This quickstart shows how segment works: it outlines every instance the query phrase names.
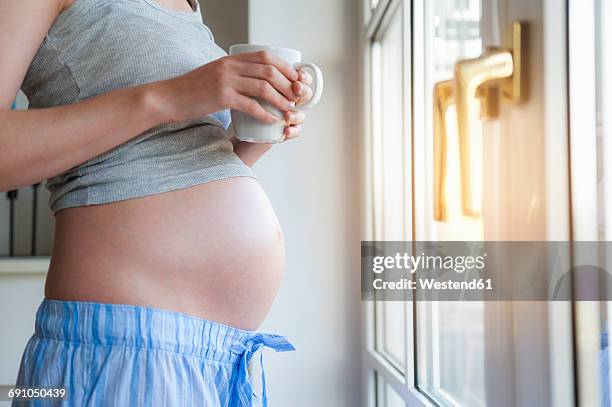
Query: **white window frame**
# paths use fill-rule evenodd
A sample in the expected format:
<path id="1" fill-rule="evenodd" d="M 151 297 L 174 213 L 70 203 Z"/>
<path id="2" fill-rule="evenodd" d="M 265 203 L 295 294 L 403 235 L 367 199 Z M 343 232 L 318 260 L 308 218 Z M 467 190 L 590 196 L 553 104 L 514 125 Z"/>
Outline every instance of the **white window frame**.
<path id="1" fill-rule="evenodd" d="M 363 0 L 363 28 L 362 42 L 364 74 L 363 80 L 365 85 L 363 112 L 365 135 L 363 156 L 365 189 L 364 216 L 365 221 L 363 231 L 364 240 L 373 240 L 377 234 L 374 225 L 372 179 L 372 167 L 373 126 L 371 102 L 372 96 L 371 48 L 377 37 L 378 33 L 384 30 L 394 13 L 402 13 L 403 25 L 404 61 L 411 62 L 411 0 L 379 0 L 374 10 L 370 9 L 371 0 Z M 415 350 L 413 338 L 413 306 L 411 302 L 403 303 L 406 320 L 406 330 L 404 338 L 405 356 L 405 374 L 400 373 L 384 355 L 376 349 L 376 303 L 367 300 L 363 303 L 364 327 L 364 337 L 366 341 L 364 348 L 364 393 L 365 406 L 376 407 L 376 376 L 388 384 L 407 405 L 417 407 L 434 406 L 416 387 L 414 355 Z M 410 188 L 412 147 L 411 104 L 411 77 L 410 63 L 405 63 L 403 72 L 404 102 L 404 137 L 405 143 L 404 150 L 407 155 L 406 182 Z M 412 226 L 408 225 L 410 235 L 405 238 L 412 240 Z"/>

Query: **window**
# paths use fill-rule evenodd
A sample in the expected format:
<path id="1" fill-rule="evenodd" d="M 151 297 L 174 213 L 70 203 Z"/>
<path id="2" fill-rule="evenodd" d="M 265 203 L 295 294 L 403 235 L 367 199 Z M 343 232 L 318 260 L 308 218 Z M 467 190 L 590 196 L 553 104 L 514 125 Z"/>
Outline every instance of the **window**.
<path id="1" fill-rule="evenodd" d="M 581 3 L 571 0 L 570 8 L 570 83 L 573 83 L 572 90 L 571 118 L 574 125 L 572 133 L 572 147 L 575 152 L 572 159 L 573 182 L 581 191 L 574 198 L 574 205 L 580 205 L 585 210 L 573 219 L 576 240 L 612 242 L 612 160 L 612 79 L 610 75 L 612 67 L 612 48 L 608 39 L 612 33 L 609 23 L 612 19 L 612 8 L 608 0 L 591 0 Z M 579 305 L 576 312 L 578 336 L 589 339 L 579 342 L 577 354 L 579 373 L 580 402 L 605 407 L 611 406 L 610 390 L 611 386 L 610 369 L 609 336 L 612 311 L 612 301 L 591 302 Z M 600 252 L 599 265 L 609 272 L 612 268 L 612 259 L 607 249 Z M 585 23 L 592 30 L 584 30 Z M 609 299 L 612 294 L 608 292 L 605 299 Z"/>
<path id="2" fill-rule="evenodd" d="M 595 0 L 595 40 L 596 72 L 596 108 L 597 144 L 598 216 L 598 240 L 612 241 L 612 43 L 608 40 L 612 34 L 612 30 L 609 23 L 612 19 L 612 6 L 608 0 Z M 600 372 L 602 380 L 601 402 L 603 406 L 608 407 L 612 406 L 610 394 L 612 379 L 609 374 L 610 368 L 609 333 L 612 326 L 612 301 L 608 301 L 602 305 L 602 326 L 600 338 Z M 612 270 L 612 260 L 606 251 L 607 258 L 603 259 L 605 270 Z"/>
<path id="3" fill-rule="evenodd" d="M 417 331 L 418 387 L 432 399 L 442 405 L 456 404 L 470 406 L 485 406 L 484 357 L 485 351 L 484 324 L 485 310 L 483 302 L 422 302 L 417 304 Z M 456 60 L 478 57 L 482 52 L 481 23 L 481 0 L 433 0 L 422 2 L 424 19 L 423 38 L 425 57 L 422 63 L 426 89 L 432 89 L 436 82 L 452 79 Z M 415 240 L 463 240 L 480 241 L 484 239 L 482 218 L 470 218 L 462 216 L 459 199 L 449 199 L 449 222 L 424 222 L 422 227 L 417 230 Z M 460 197 L 458 141 L 454 106 L 450 106 L 447 113 L 448 154 L 446 194 L 450 197 Z M 433 185 L 433 175 L 428 167 L 423 173 L 428 185 Z M 430 95 L 426 93 L 426 100 L 421 102 L 425 106 L 429 106 Z M 426 117 L 431 117 L 432 112 L 426 112 Z M 426 138 L 425 143 L 430 143 L 432 138 Z"/>
<path id="4" fill-rule="evenodd" d="M 484 406 L 484 308 L 482 303 L 474 302 L 465 303 L 429 302 L 419 304 L 408 302 L 379 301 L 368 305 L 371 322 L 371 346 L 367 353 L 372 366 L 376 406 L 447 404 L 455 402 L 472 406 Z M 430 221 L 426 234 L 422 234 L 413 227 L 412 170 L 412 67 L 411 33 L 413 3 L 408 1 L 380 1 L 368 22 L 368 63 L 371 129 L 368 142 L 370 181 L 371 240 L 482 240 L 482 222 L 457 216 L 452 228 Z M 415 33 L 415 41 L 422 41 L 430 52 L 420 64 L 428 87 L 432 90 L 434 82 L 452 78 L 455 60 L 479 55 L 482 49 L 480 34 L 480 0 L 436 0 L 417 2 L 424 14 L 422 30 L 425 35 Z M 428 107 L 432 96 L 427 93 L 422 100 L 415 99 L 415 104 Z M 451 179 L 448 194 L 457 193 L 460 181 Z M 457 230 L 461 230 L 461 236 L 450 234 Z M 448 149 L 457 149 L 456 141 Z M 418 131 L 427 132 L 432 130 L 427 127 Z M 431 118 L 431 111 L 422 113 Z M 451 165 L 459 166 L 456 159 Z M 448 115 L 455 114 L 450 108 Z M 459 213 L 459 207 L 452 209 Z"/>
<path id="5" fill-rule="evenodd" d="M 392 407 L 405 407 L 405 403 L 401 397 L 397 393 L 393 388 L 380 377 L 377 377 L 376 384 L 376 401 L 377 405 L 381 406 Z"/>
<path id="6" fill-rule="evenodd" d="M 409 237 L 410 202 L 406 180 L 406 136 L 404 130 L 403 110 L 405 97 L 402 84 L 404 80 L 403 69 L 404 42 L 403 37 L 403 16 L 400 8 L 390 14 L 385 28 L 380 30 L 371 48 L 372 52 L 373 140 L 373 160 L 375 164 L 374 199 L 375 234 L 377 240 L 403 240 Z M 406 349 L 404 340 L 406 325 L 405 308 L 403 303 L 390 301 L 379 303 L 376 310 L 377 332 L 376 347 L 399 372 L 405 372 Z"/>
<path id="7" fill-rule="evenodd" d="M 581 191 L 573 199 L 573 206 L 584 209 L 573 217 L 575 240 L 612 242 L 612 79 L 610 75 L 612 67 L 612 46 L 608 39 L 612 33 L 609 23 L 612 19 L 612 8 L 608 0 L 592 0 L 581 2 L 571 0 L 569 9 L 570 25 L 570 84 L 573 78 L 575 84 L 570 89 L 570 111 L 572 126 L 572 181 Z M 589 404 L 607 407 L 612 405 L 610 396 L 611 380 L 610 373 L 609 337 L 612 311 L 611 293 L 607 292 L 600 302 L 585 302 L 576 307 L 577 336 L 584 338 L 577 346 L 578 384 L 581 404 Z M 607 243 L 598 254 L 599 266 L 609 273 L 612 265 Z"/>
<path id="8" fill-rule="evenodd" d="M 368 22 L 367 60 L 370 121 L 367 154 L 371 182 L 367 184 L 369 200 L 369 216 L 371 220 L 370 240 L 412 240 L 411 140 L 410 107 L 410 35 L 410 3 L 403 1 L 390 1 L 380 0 L 372 4 L 374 9 Z M 408 333 L 412 331 L 411 317 L 413 310 L 410 302 L 382 301 L 375 303 L 368 303 L 369 341 L 367 353 L 370 366 L 369 373 L 369 402 L 377 406 L 394 407 L 421 400 L 414 388 L 412 362 L 413 347 Z"/>
<path id="9" fill-rule="evenodd" d="M 596 83 L 596 98 L 597 154 L 598 172 L 597 176 L 598 184 L 598 240 L 612 240 L 612 126 L 612 48 L 610 42 L 603 40 L 611 35 L 612 31 L 604 22 L 612 20 L 612 6 L 606 0 L 595 0 L 595 13 L 596 19 L 595 23 Z"/>
<path id="10" fill-rule="evenodd" d="M 502 2 L 491 0 L 379 0 L 373 9 L 371 0 L 364 0 L 365 28 L 366 135 L 365 140 L 365 226 L 363 240 L 443 241 L 566 240 L 570 238 L 569 166 L 567 104 L 567 18 L 563 1 L 517 0 Z M 574 395 L 572 304 L 511 301 L 416 302 L 364 301 L 368 344 L 364 352 L 369 407 L 404 405 L 410 406 L 571 405 Z M 523 71 L 527 77 L 538 79 L 526 82 L 528 98 L 517 105 L 501 105 L 494 117 L 469 117 L 473 175 L 481 179 L 477 193 L 484 215 L 464 216 L 461 206 L 461 186 L 456 112 L 452 104 L 446 112 L 447 148 L 446 170 L 447 222 L 434 221 L 433 196 L 433 92 L 435 83 L 453 79 L 456 61 L 480 57 L 488 46 L 507 46 L 504 35 L 516 19 L 525 22 L 529 60 Z M 604 132 L 607 125 L 605 112 L 600 125 Z M 603 65 L 600 76 L 609 71 Z"/>

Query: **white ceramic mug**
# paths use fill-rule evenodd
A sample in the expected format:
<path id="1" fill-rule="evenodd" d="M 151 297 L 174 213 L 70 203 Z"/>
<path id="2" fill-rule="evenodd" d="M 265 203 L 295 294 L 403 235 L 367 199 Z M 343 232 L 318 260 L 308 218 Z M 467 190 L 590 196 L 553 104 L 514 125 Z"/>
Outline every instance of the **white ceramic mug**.
<path id="1" fill-rule="evenodd" d="M 259 98 L 255 98 L 265 109 L 281 119 L 276 124 L 270 124 L 264 123 L 253 117 L 245 113 L 231 109 L 232 124 L 237 138 L 242 141 L 258 143 L 278 143 L 284 141 L 284 129 L 288 125 L 284 120 L 284 113 L 269 103 Z M 229 51 L 230 56 L 244 53 L 248 53 L 262 51 L 267 51 L 279 57 L 289 63 L 295 69 L 309 69 L 313 74 L 313 96 L 311 100 L 300 106 L 296 106 L 294 110 L 306 110 L 315 107 L 319 102 L 321 98 L 323 90 L 323 77 L 321 69 L 313 63 L 301 62 L 302 57 L 300 52 L 292 49 L 261 45 L 244 44 L 232 45 Z"/>

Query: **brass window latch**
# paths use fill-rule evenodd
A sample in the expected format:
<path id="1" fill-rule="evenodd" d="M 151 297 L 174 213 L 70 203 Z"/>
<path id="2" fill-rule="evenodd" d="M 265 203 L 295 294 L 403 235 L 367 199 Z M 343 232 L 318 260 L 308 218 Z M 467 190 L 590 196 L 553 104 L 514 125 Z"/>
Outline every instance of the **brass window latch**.
<path id="1" fill-rule="evenodd" d="M 447 138 L 446 111 L 451 104 L 456 105 L 461 185 L 461 203 L 462 211 L 465 216 L 476 217 L 481 213 L 481 195 L 475 191 L 476 185 L 482 181 L 477 178 L 481 176 L 473 167 L 473 142 L 478 119 L 493 119 L 499 116 L 500 103 L 520 103 L 524 97 L 525 68 L 524 51 L 524 23 L 516 21 L 512 26 L 511 38 L 507 47 L 490 47 L 480 57 L 458 61 L 455 66 L 453 79 L 440 82 L 435 85 L 433 114 L 434 120 L 434 220 L 441 221 L 448 221 L 446 187 L 447 159 Z"/>

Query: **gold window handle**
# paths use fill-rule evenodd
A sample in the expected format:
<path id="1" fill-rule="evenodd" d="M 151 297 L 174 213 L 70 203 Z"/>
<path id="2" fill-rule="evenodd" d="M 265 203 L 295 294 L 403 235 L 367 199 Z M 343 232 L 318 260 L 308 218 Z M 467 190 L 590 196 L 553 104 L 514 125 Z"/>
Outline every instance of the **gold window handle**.
<path id="1" fill-rule="evenodd" d="M 434 88 L 434 220 L 447 221 L 446 172 L 447 151 L 446 110 L 450 104 L 456 104 L 458 139 L 459 143 L 462 211 L 465 216 L 476 217 L 480 215 L 480 195 L 474 193 L 475 185 L 478 181 L 472 163 L 473 156 L 472 145 L 476 122 L 480 118 L 489 119 L 498 117 L 500 102 L 518 103 L 523 99 L 524 73 L 522 51 L 524 24 L 519 22 L 513 22 L 511 41 L 508 47 L 490 48 L 477 58 L 458 61 L 455 66 L 453 79 L 437 83 Z"/>

